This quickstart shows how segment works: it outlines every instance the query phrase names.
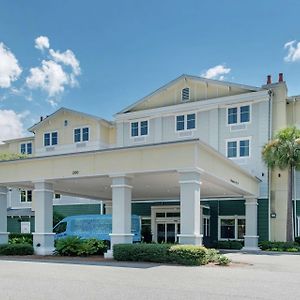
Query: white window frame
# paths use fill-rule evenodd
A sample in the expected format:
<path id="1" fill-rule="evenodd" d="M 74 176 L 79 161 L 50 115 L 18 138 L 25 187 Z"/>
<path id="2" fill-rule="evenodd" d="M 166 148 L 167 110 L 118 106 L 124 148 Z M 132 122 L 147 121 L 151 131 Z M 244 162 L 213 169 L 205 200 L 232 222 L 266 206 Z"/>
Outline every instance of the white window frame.
<path id="1" fill-rule="evenodd" d="M 43 137 L 43 143 L 44 147 L 54 147 L 59 145 L 59 135 L 57 130 L 53 130 L 55 131 L 48 132 L 44 132 Z M 52 141 L 52 135 L 53 133 L 57 133 L 57 144 L 54 144 L 53 146 Z M 45 134 L 50 134 L 50 144 L 46 146 L 45 143 Z"/>
<path id="2" fill-rule="evenodd" d="M 210 237 L 211 226 L 210 217 L 211 216 L 203 215 L 203 221 L 202 223 L 203 229 L 202 233 L 203 231 L 203 237 Z M 207 228 L 207 223 L 206 224 L 206 228 L 205 226 L 205 221 L 207 222 L 208 219 L 209 223 L 208 229 Z M 206 231 L 205 229 L 206 229 L 207 229 Z"/>
<path id="3" fill-rule="evenodd" d="M 229 159 L 238 159 L 251 158 L 251 141 L 252 137 L 250 136 L 246 137 L 243 137 L 227 139 L 225 141 L 226 153 L 226 157 Z M 247 140 L 249 141 L 249 155 L 247 156 L 240 156 L 240 141 L 244 141 Z M 235 157 L 228 157 L 228 142 L 237 142 L 237 156 Z"/>
<path id="4" fill-rule="evenodd" d="M 185 132 L 196 131 L 197 129 L 197 112 L 189 112 L 187 113 L 179 113 L 175 115 L 175 131 L 176 133 Z M 195 114 L 195 128 L 187 129 L 187 115 L 192 115 L 190 114 Z M 177 117 L 179 116 L 184 116 L 184 129 L 182 130 L 177 130 Z"/>
<path id="5" fill-rule="evenodd" d="M 33 145 L 32 141 L 26 141 L 28 142 L 23 142 L 19 144 L 20 153 L 22 154 L 21 149 L 21 147 L 24 143 L 25 145 L 25 153 L 23 154 L 28 155 L 32 155 L 33 153 Z M 31 154 L 28 153 L 28 144 L 31 144 Z"/>
<path id="6" fill-rule="evenodd" d="M 189 86 L 185 86 L 185 87 L 181 89 L 180 98 L 181 96 L 181 102 L 185 103 L 186 102 L 190 101 L 191 97 L 191 90 Z M 183 91 L 184 89 L 188 89 L 189 91 L 189 96 L 187 100 L 184 100 L 183 97 Z"/>
<path id="7" fill-rule="evenodd" d="M 21 189 L 20 192 L 20 203 L 32 203 L 33 192 L 32 190 L 25 190 Z M 22 197 L 22 192 L 25 192 L 25 201 L 21 201 Z M 31 193 L 31 201 L 28 201 L 28 192 L 30 191 Z"/>
<path id="8" fill-rule="evenodd" d="M 80 143 L 86 143 L 90 141 L 90 136 L 91 138 L 90 132 L 91 134 L 90 126 L 81 126 L 79 127 L 74 127 L 73 130 L 73 141 L 75 144 Z M 88 128 L 89 134 L 89 139 L 87 141 L 83 141 L 83 130 L 84 128 Z M 75 141 L 75 130 L 78 129 L 80 130 L 80 141 Z"/>
<path id="9" fill-rule="evenodd" d="M 296 235 L 300 236 L 300 216 L 297 216 L 298 232 L 297 230 L 297 232 L 298 234 Z"/>
<path id="10" fill-rule="evenodd" d="M 129 123 L 129 135 L 131 139 L 134 139 L 140 137 L 145 137 L 149 136 L 150 124 L 150 120 L 148 119 L 140 119 L 136 120 L 131 120 Z M 132 123 L 138 123 L 138 135 L 136 136 L 132 136 L 131 133 L 132 133 L 131 130 Z M 145 122 L 143 121 L 147 121 L 147 135 L 141 135 L 141 122 Z"/>
<path id="11" fill-rule="evenodd" d="M 238 103 L 240 104 L 231 105 L 226 107 L 226 122 L 227 126 L 231 127 L 232 126 L 243 125 L 250 124 L 252 119 L 252 104 L 250 103 Z M 237 108 L 237 123 L 228 124 L 228 110 L 232 108 Z M 241 107 L 243 107 L 244 106 L 249 106 L 249 112 L 250 116 L 249 117 L 249 121 L 247 122 L 240 122 L 241 112 Z"/>
<path id="12" fill-rule="evenodd" d="M 222 241 L 233 240 L 239 240 L 241 241 L 245 239 L 238 239 L 238 220 L 241 219 L 245 220 L 247 218 L 244 216 L 238 215 L 234 215 L 232 216 L 219 216 L 218 219 L 218 240 Z M 230 219 L 234 219 L 235 221 L 235 237 L 231 239 L 225 238 L 221 238 L 221 220 L 223 219 L 227 220 Z M 247 226 L 245 223 L 245 227 Z M 246 231 L 246 228 L 245 229 Z"/>

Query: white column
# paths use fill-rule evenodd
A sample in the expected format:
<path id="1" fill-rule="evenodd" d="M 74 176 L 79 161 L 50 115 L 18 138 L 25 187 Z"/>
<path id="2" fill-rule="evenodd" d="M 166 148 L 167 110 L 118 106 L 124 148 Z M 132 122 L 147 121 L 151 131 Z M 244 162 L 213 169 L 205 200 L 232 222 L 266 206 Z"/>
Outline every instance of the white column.
<path id="1" fill-rule="evenodd" d="M 246 234 L 244 237 L 244 246 L 242 250 L 251 251 L 256 251 L 260 250 L 258 246 L 257 224 L 258 221 L 257 212 L 258 203 L 256 198 L 247 198 L 245 199 L 246 221 Z"/>
<path id="2" fill-rule="evenodd" d="M 179 172 L 180 178 L 180 204 L 181 232 L 179 235 L 179 244 L 185 244 L 202 245 L 202 236 L 200 233 L 200 226 L 201 222 L 200 211 L 200 173 L 192 171 L 192 172 Z"/>
<path id="3" fill-rule="evenodd" d="M 8 189 L 5 187 L 1 187 L 0 185 L 0 244 L 7 244 L 8 242 L 7 222 L 7 205 Z"/>
<path id="4" fill-rule="evenodd" d="M 34 187 L 33 194 L 35 206 L 35 233 L 33 233 L 33 243 L 35 254 L 40 255 L 49 255 L 53 254 L 54 248 L 54 243 L 53 222 L 53 186 L 51 183 L 43 182 L 35 182 Z"/>
<path id="5" fill-rule="evenodd" d="M 133 235 L 131 232 L 131 204 L 132 192 L 131 179 L 125 176 L 112 177 L 112 224 L 111 245 L 117 244 L 128 243 L 132 243 L 133 239 Z"/>

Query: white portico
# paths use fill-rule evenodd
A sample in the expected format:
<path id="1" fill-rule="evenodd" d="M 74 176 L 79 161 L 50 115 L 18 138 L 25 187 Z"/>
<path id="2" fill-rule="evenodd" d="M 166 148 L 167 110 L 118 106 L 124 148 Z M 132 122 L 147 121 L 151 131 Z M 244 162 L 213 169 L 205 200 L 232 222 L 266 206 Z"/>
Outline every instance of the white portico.
<path id="1" fill-rule="evenodd" d="M 180 199 L 181 231 L 179 235 L 179 242 L 183 244 L 190 244 L 201 245 L 202 241 L 199 226 L 201 220 L 200 209 L 201 198 L 217 197 L 246 198 L 246 216 L 247 229 L 245 239 L 245 248 L 257 249 L 257 217 L 255 217 L 255 206 L 247 204 L 257 198 L 259 181 L 238 166 L 204 143 L 197 139 L 183 141 L 109 149 L 80 153 L 46 156 L 0 163 L 0 183 L 1 187 L 0 204 L 5 201 L 5 187 L 20 187 L 34 190 L 34 203 L 36 218 L 36 231 L 34 235 L 34 247 L 37 254 L 52 254 L 54 243 L 54 237 L 52 231 L 52 218 L 53 210 L 52 206 L 53 192 L 108 201 L 112 203 L 112 214 L 113 224 L 111 238 L 112 244 L 132 243 L 131 224 L 131 200 L 140 201 L 160 199 Z M 2 207 L 0 217 L 0 230 L 5 237 L 6 228 L 6 216 Z"/>

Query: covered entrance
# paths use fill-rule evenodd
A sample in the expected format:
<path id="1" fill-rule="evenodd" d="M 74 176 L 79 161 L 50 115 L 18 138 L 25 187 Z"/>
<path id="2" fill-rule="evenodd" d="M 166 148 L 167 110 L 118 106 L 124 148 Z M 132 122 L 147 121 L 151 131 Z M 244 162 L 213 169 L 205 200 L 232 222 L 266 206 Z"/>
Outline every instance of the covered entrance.
<path id="1" fill-rule="evenodd" d="M 33 205 L 35 209 L 35 221 L 34 246 L 37 254 L 47 254 L 52 253 L 54 246 L 54 235 L 52 231 L 53 199 L 53 194 L 58 193 L 102 200 L 112 204 L 112 225 L 111 244 L 132 243 L 131 222 L 131 201 L 169 200 L 176 199 L 180 201 L 180 206 L 161 215 L 156 211 L 155 219 L 157 223 L 153 228 L 156 233 L 156 239 L 163 241 L 177 241 L 182 244 L 188 244 L 201 245 L 203 235 L 200 230 L 202 219 L 200 212 L 201 198 L 218 197 L 238 197 L 246 200 L 246 226 L 245 247 L 249 249 L 257 249 L 257 197 L 259 180 L 248 173 L 213 149 L 197 139 L 174 142 L 91 151 L 87 152 L 37 157 L 21 160 L 0 162 L 0 219 L 0 242 L 5 243 L 7 239 L 7 213 L 6 209 L 7 193 L 7 187 L 15 187 L 33 190 Z"/>

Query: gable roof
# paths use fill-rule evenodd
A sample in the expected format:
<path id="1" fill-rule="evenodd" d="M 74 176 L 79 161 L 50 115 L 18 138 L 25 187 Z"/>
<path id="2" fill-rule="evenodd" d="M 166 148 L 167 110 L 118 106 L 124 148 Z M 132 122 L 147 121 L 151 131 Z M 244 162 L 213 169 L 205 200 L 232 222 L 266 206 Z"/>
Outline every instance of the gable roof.
<path id="1" fill-rule="evenodd" d="M 116 114 L 116 115 L 128 112 L 136 106 L 146 101 L 151 97 L 157 94 L 165 89 L 170 87 L 174 85 L 178 82 L 184 79 L 188 79 L 195 80 L 201 82 L 205 82 L 209 84 L 210 84 L 233 87 L 246 90 L 250 92 L 253 91 L 253 92 L 262 90 L 262 88 L 258 87 L 241 84 L 224 81 L 217 80 L 205 78 L 203 77 L 185 74 L 182 74 L 182 75 L 173 80 L 159 88 L 153 92 L 142 98 L 131 105 L 125 108 Z"/>
<path id="2" fill-rule="evenodd" d="M 96 116 L 81 112 L 70 109 L 68 108 L 62 107 L 56 111 L 43 119 L 43 120 L 35 124 L 31 127 L 28 130 L 28 131 L 33 132 L 41 126 L 47 121 L 53 118 L 59 114 L 63 112 L 67 112 L 69 113 L 78 115 L 91 119 L 101 122 L 103 125 L 108 126 L 112 126 L 113 124 L 113 122 L 108 121 L 102 118 Z"/>

